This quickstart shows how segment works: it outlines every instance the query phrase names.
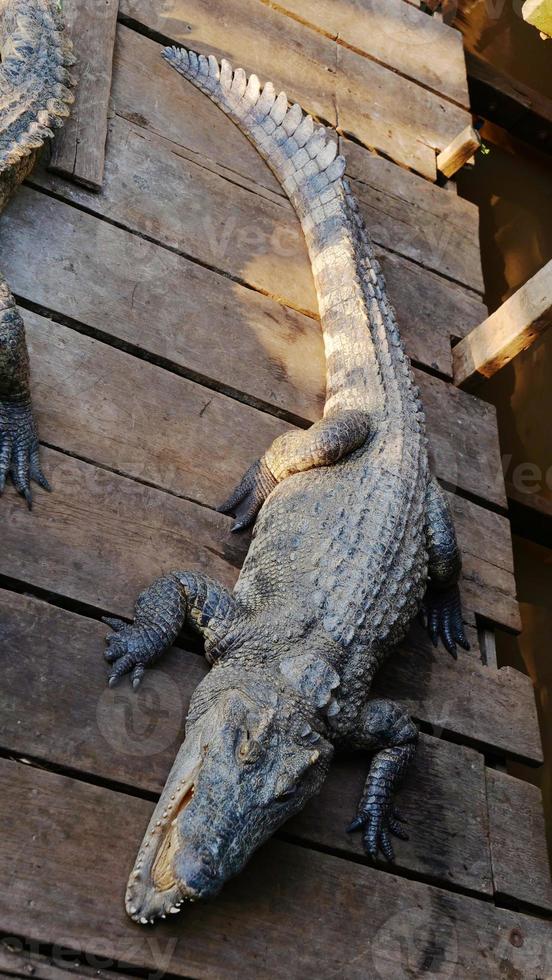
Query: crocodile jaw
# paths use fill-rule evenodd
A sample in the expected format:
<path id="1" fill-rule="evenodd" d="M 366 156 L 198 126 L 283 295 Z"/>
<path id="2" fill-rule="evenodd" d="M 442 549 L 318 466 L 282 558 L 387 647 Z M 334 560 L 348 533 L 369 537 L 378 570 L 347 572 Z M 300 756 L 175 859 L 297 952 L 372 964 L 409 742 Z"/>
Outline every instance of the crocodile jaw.
<path id="1" fill-rule="evenodd" d="M 164 918 L 179 911 L 185 902 L 193 901 L 202 896 L 200 891 L 189 884 L 175 871 L 175 857 L 186 847 L 182 828 L 183 814 L 193 800 L 196 780 L 201 766 L 201 758 L 188 762 L 181 778 L 176 778 L 179 759 L 183 752 L 184 744 L 178 755 L 164 790 L 152 816 L 127 884 L 125 902 L 127 913 L 133 920 L 142 924 L 152 923 L 156 918 Z"/>

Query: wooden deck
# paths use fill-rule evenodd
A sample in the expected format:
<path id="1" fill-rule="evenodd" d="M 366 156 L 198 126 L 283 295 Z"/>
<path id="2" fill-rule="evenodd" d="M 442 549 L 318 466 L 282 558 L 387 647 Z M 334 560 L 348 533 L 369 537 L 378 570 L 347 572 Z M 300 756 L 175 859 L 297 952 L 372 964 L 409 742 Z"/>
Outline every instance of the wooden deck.
<path id="1" fill-rule="evenodd" d="M 435 157 L 470 121 L 461 37 L 405 0 L 301 1 L 120 0 L 103 185 L 99 193 L 59 174 L 68 149 L 56 151 L 56 172 L 42 164 L 13 201 L 1 221 L 2 266 L 25 315 L 32 358 L 33 390 L 52 495 L 38 491 L 31 516 L 10 487 L 1 502 L 0 615 L 3 653 L 0 838 L 0 973 L 60 980 L 67 976 L 175 976 L 191 978 L 482 978 L 552 977 L 552 900 L 539 792 L 503 771 L 508 757 L 539 765 L 542 757 L 532 686 L 525 675 L 495 665 L 480 645 L 493 627 L 520 629 L 496 422 L 492 407 L 453 386 L 451 345 L 485 317 L 476 209 L 436 180 Z M 136 926 L 124 915 L 123 888 L 150 812 L 181 739 L 187 703 L 206 666 L 186 636 L 134 695 L 126 685 L 107 690 L 102 614 L 130 615 L 136 593 L 162 571 L 189 565 L 233 585 L 248 545 L 213 508 L 279 432 L 317 419 L 323 402 L 324 364 L 314 288 L 299 224 L 271 174 L 250 145 L 208 100 L 161 61 L 159 44 L 166 38 L 223 56 L 271 80 L 340 132 L 351 177 L 380 256 L 425 402 L 436 472 L 449 494 L 464 559 L 462 589 L 472 650 L 455 662 L 416 629 L 378 679 L 378 691 L 401 700 L 422 725 L 421 747 L 400 799 L 410 824 L 410 842 L 398 842 L 396 866 L 367 864 L 357 839 L 344 833 L 366 772 L 366 759 L 340 758 L 323 790 L 216 900 L 151 929 Z M 91 151 L 85 113 L 80 113 L 71 175 L 89 184 L 102 181 L 102 145 Z M 105 32 L 112 30 L 113 3 L 107 3 Z M 98 90 L 106 90 L 107 57 Z M 101 133 L 96 105 L 92 125 Z"/>

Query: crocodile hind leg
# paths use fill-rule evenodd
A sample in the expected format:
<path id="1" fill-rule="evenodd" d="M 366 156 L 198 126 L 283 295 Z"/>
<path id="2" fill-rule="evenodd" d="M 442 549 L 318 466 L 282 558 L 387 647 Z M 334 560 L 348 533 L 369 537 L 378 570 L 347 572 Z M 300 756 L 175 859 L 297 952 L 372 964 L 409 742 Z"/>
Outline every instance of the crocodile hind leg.
<path id="1" fill-rule="evenodd" d="M 230 496 L 219 508 L 219 512 L 236 514 L 237 519 L 232 530 L 239 531 L 251 524 L 255 519 L 262 505 L 276 485 L 292 474 L 335 463 L 362 445 L 366 440 L 369 430 L 369 418 L 366 412 L 350 410 L 324 417 L 307 430 L 294 430 L 283 434 L 274 441 L 263 457 L 251 466 Z"/>
<path id="2" fill-rule="evenodd" d="M 432 479 L 428 486 L 426 501 L 426 517 L 429 583 L 424 601 L 424 610 L 430 637 L 436 647 L 440 637 L 447 650 L 456 658 L 456 643 L 468 651 L 469 645 L 464 630 L 458 581 L 461 569 L 461 559 L 452 519 L 445 496 L 436 480 Z"/>
<path id="3" fill-rule="evenodd" d="M 137 688 L 147 667 L 157 660 L 172 644 L 185 624 L 197 630 L 205 639 L 205 656 L 211 664 L 222 655 L 227 646 L 229 632 L 237 614 L 237 604 L 231 593 L 217 582 L 200 573 L 188 571 L 175 571 L 160 577 L 139 595 L 135 605 L 135 615 L 132 625 L 116 618 L 104 617 L 104 621 L 115 631 L 107 637 L 106 660 L 114 665 L 109 678 L 109 685 L 113 686 L 125 673 L 130 673 L 132 686 Z"/>
<path id="4" fill-rule="evenodd" d="M 418 734 L 416 726 L 400 706 L 389 700 L 375 699 L 368 703 L 363 713 L 358 731 L 354 732 L 348 741 L 350 746 L 374 752 L 365 786 L 359 803 L 357 815 L 350 826 L 348 831 L 361 830 L 365 850 L 372 858 L 376 858 L 380 850 L 389 862 L 394 859 L 391 834 L 403 839 L 409 838 L 401 825 L 401 819 L 393 806 L 394 793 L 404 776 L 415 751 Z"/>
<path id="5" fill-rule="evenodd" d="M 39 441 L 31 404 L 29 373 L 29 361 L 23 321 L 17 309 L 15 301 L 6 283 L 0 275 L 0 495 L 4 488 L 6 479 L 9 474 L 16 489 L 26 499 L 28 506 L 32 507 L 31 479 L 45 489 L 50 490 L 48 482 L 41 469 L 39 455 Z"/>

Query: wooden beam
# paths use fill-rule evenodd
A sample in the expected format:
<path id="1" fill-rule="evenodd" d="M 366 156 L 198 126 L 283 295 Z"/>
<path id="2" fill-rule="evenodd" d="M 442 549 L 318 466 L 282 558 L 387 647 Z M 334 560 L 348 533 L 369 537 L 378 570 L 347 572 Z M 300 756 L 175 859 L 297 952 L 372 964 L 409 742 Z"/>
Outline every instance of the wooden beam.
<path id="1" fill-rule="evenodd" d="M 103 177 L 109 101 L 111 87 L 112 67 L 119 0 L 104 0 L 100 3 L 92 3 L 88 0 L 64 0 L 64 16 L 75 48 L 79 81 L 75 104 L 69 120 L 57 137 L 52 148 L 51 169 L 90 188 L 97 190 L 101 188 Z"/>
<path id="2" fill-rule="evenodd" d="M 538 29 L 542 38 L 552 37 L 552 0 L 525 0 L 522 9 L 522 16 L 525 21 Z"/>
<path id="3" fill-rule="evenodd" d="M 454 381 L 459 387 L 472 387 L 483 379 L 491 377 L 519 353 L 529 347 L 552 323 L 552 259 L 515 293 L 496 311 L 466 336 L 453 350 Z"/>
<path id="4" fill-rule="evenodd" d="M 438 171 L 442 173 L 447 177 L 451 177 L 463 166 L 470 161 L 474 153 L 481 146 L 481 138 L 478 132 L 470 125 L 465 128 L 453 141 L 438 154 L 436 163 Z"/>

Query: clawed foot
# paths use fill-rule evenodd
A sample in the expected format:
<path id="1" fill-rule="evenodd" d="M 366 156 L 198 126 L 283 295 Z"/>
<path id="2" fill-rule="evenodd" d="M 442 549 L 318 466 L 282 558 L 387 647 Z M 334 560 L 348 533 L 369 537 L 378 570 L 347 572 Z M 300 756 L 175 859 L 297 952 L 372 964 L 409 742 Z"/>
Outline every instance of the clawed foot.
<path id="1" fill-rule="evenodd" d="M 461 602 L 458 586 L 453 586 L 452 588 L 440 591 L 436 589 L 428 588 L 423 607 L 422 617 L 434 647 L 438 645 L 439 638 L 441 638 L 448 652 L 456 659 L 457 655 L 456 643 L 466 650 L 470 649 L 463 625 Z"/>
<path id="2" fill-rule="evenodd" d="M 140 684 L 146 669 L 165 649 L 165 644 L 159 635 L 141 623 L 128 624 L 123 620 L 112 617 L 103 617 L 102 621 L 111 627 L 114 632 L 106 636 L 107 648 L 104 655 L 106 660 L 114 666 L 109 676 L 108 683 L 110 687 L 114 686 L 124 674 L 130 674 L 131 685 L 135 690 Z"/>
<path id="3" fill-rule="evenodd" d="M 218 509 L 222 514 L 233 514 L 237 519 L 231 530 L 235 532 L 241 531 L 253 523 L 265 500 L 278 483 L 262 459 L 258 460 L 249 468 L 236 488 L 229 497 Z"/>
<path id="4" fill-rule="evenodd" d="M 30 484 L 32 479 L 46 490 L 50 491 L 50 486 L 40 467 L 38 436 L 30 403 L 12 403 L 0 400 L 0 496 L 3 492 L 7 476 L 10 475 L 17 492 L 26 499 L 29 510 L 32 506 L 32 494 Z"/>
<path id="5" fill-rule="evenodd" d="M 389 863 L 394 861 L 394 851 L 391 840 L 391 834 L 403 840 L 408 840 L 409 836 L 402 826 L 405 820 L 394 807 L 384 807 L 379 801 L 374 800 L 360 807 L 359 813 L 347 829 L 349 833 L 362 829 L 362 840 L 365 851 L 372 859 L 376 859 L 380 850 Z"/>

